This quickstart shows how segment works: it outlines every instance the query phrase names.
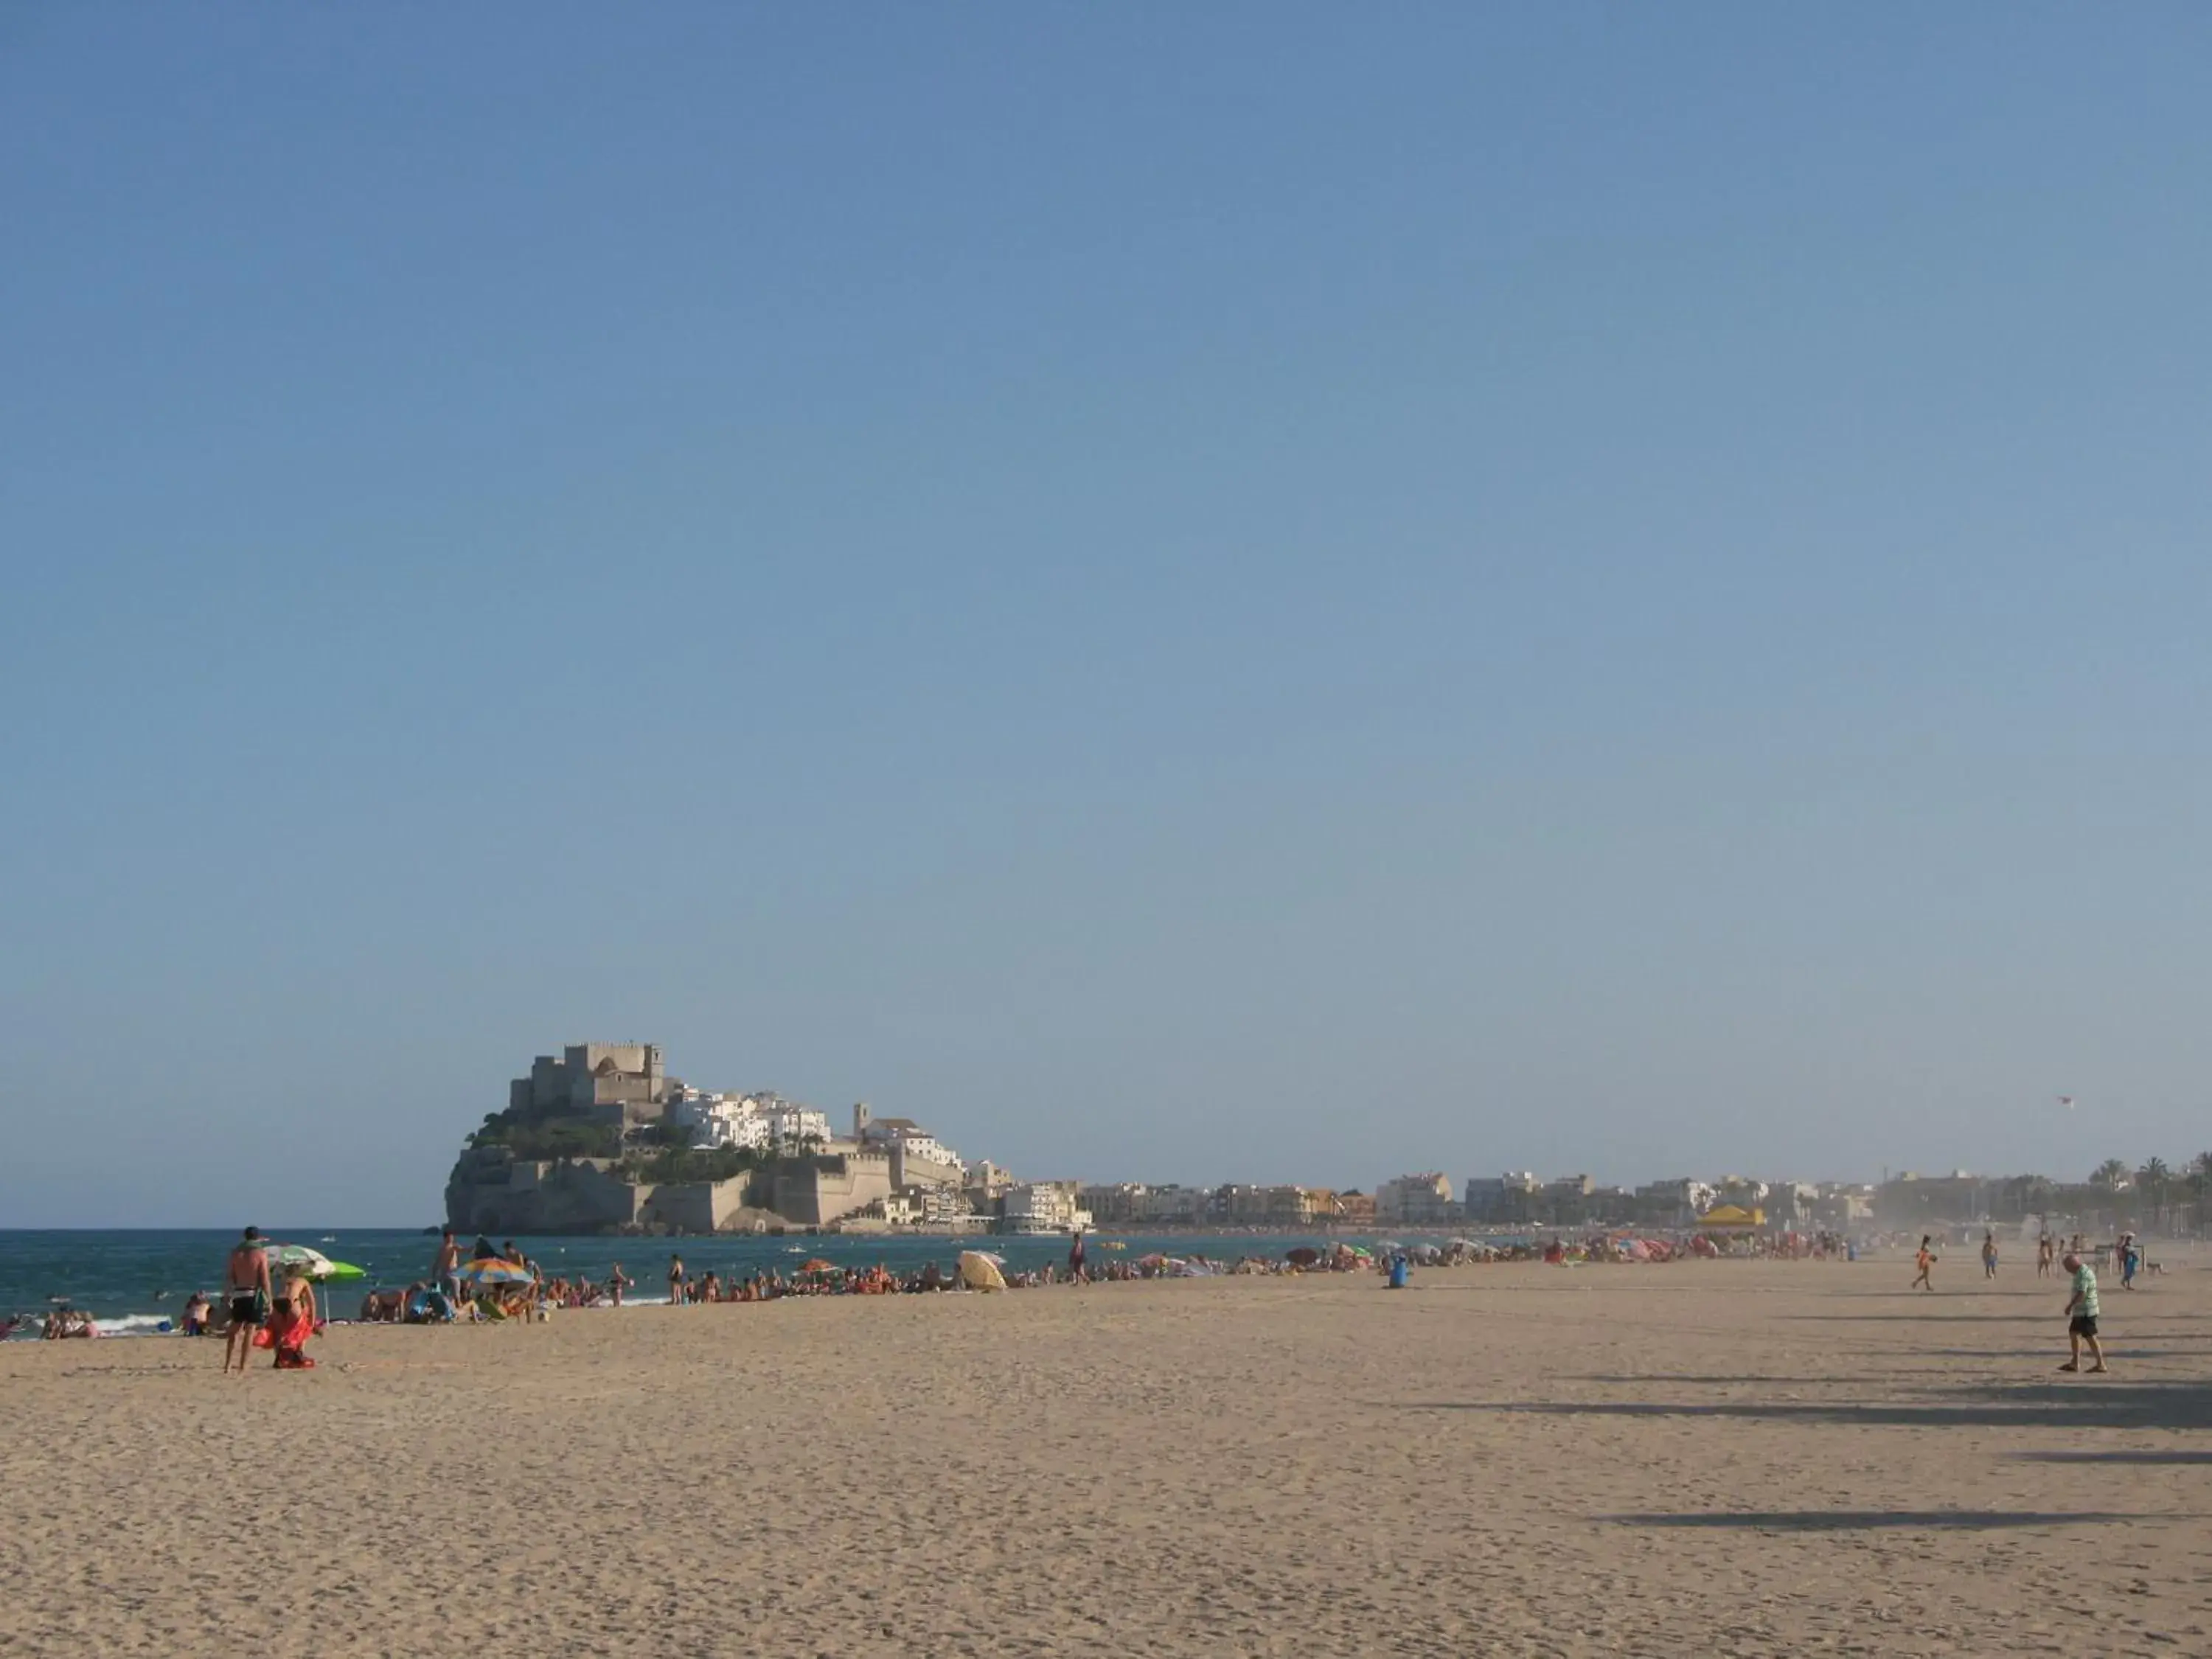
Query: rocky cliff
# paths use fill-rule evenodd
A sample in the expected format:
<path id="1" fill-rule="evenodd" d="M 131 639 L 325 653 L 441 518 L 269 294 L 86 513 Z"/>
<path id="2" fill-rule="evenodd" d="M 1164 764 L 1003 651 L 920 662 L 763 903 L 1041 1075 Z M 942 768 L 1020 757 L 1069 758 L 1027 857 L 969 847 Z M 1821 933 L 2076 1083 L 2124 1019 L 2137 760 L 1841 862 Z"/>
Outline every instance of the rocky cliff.
<path id="1" fill-rule="evenodd" d="M 613 1159 L 518 1159 L 501 1146 L 466 1149 L 457 1161 L 446 1188 L 446 1220 L 457 1232 L 516 1235 L 639 1233 L 708 1234 L 823 1224 L 837 1220 L 884 1198 L 890 1189 L 881 1157 L 814 1157 L 769 1160 L 730 1180 L 655 1183 L 629 1180 Z"/>

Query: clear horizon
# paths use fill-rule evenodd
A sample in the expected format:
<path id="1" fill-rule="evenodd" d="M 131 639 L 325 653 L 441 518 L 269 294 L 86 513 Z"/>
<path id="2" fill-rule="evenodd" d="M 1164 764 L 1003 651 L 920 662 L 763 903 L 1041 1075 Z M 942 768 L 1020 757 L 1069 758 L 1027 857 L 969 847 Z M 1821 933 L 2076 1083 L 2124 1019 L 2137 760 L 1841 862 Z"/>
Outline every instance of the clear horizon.
<path id="1" fill-rule="evenodd" d="M 0 899 L 0 1224 L 226 1225 L 275 1212 L 434 1218 L 454 1151 L 534 1054 L 586 1039 L 655 1040 L 686 1080 L 908 1116 L 1027 1176 L 1358 1185 L 1409 1171 L 1875 1179 L 1883 1167 L 2083 1173 L 2200 1151 L 2212 1041 L 2199 1006 L 2212 909 L 2208 407 L 2212 15 L 2192 7 L 1924 15 L 1267 7 L 850 16 L 674 4 L 624 22 L 564 3 L 449 14 L 10 11 L 0 25 L 0 221 L 11 229 L 0 348 L 21 395 L 0 405 L 5 896 Z"/>

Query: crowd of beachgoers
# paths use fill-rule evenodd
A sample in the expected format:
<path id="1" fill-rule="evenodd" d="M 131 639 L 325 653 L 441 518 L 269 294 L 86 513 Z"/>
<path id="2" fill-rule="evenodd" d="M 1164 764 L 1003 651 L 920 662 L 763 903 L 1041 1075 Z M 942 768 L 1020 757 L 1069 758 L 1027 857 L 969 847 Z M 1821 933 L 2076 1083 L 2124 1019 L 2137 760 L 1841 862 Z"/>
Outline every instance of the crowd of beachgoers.
<path id="1" fill-rule="evenodd" d="M 511 1240 L 500 1246 L 480 1236 L 470 1250 L 446 1234 L 428 1274 L 406 1286 L 371 1288 L 356 1305 L 356 1323 L 482 1323 L 544 1320 L 558 1312 L 647 1303 L 688 1305 L 755 1303 L 796 1297 L 914 1294 L 1224 1276 L 1267 1276 L 1314 1273 L 1373 1273 L 1402 1285 L 1412 1268 L 1498 1262 L 1644 1263 L 1731 1256 L 1792 1260 L 1854 1259 L 1860 1247 L 1840 1233 L 1648 1235 L 1595 1231 L 1584 1236 L 1350 1243 L 1299 1246 L 1282 1253 L 1214 1256 L 1197 1249 L 1125 1258 L 1120 1240 L 1072 1240 L 1066 1261 L 1015 1268 L 988 1249 L 964 1249 L 952 1263 L 933 1261 L 896 1271 L 885 1265 L 840 1265 L 816 1258 L 794 1268 L 767 1267 L 744 1273 L 692 1273 L 676 1252 L 647 1297 L 617 1261 L 600 1278 L 546 1273 Z M 289 1328 L 304 1317 L 312 1333 L 331 1322 L 337 1291 L 325 1283 L 319 1307 L 312 1274 L 290 1260 L 279 1267 L 280 1284 L 263 1284 L 258 1302 L 234 1285 L 222 1297 L 196 1291 L 161 1328 L 188 1335 L 225 1335 L 237 1318 Z M 58 1340 L 104 1334 L 93 1316 L 63 1304 L 43 1315 L 0 1318 L 0 1337 L 19 1334 Z M 268 1242 L 249 1238 L 240 1248 L 266 1255 Z M 230 1275 L 252 1274 L 234 1250 Z M 300 1246 L 275 1248 L 313 1259 Z"/>
<path id="2" fill-rule="evenodd" d="M 745 1274 L 690 1272 L 678 1253 L 672 1255 L 665 1274 L 665 1295 L 643 1299 L 681 1305 L 757 1303 L 793 1297 L 901 1295 L 1133 1281 L 1163 1278 L 1374 1269 L 1378 1257 L 1364 1248 L 1340 1244 L 1328 1251 L 1293 1249 L 1286 1258 L 1247 1255 L 1233 1259 L 1157 1253 L 1130 1260 L 1109 1254 L 1094 1257 L 1084 1243 L 1072 1242 L 1067 1261 L 1015 1269 L 994 1252 L 969 1249 L 951 1265 L 933 1260 L 896 1273 L 885 1264 L 841 1265 L 814 1258 L 789 1271 L 770 1266 Z M 546 1274 L 511 1242 L 496 1252 L 481 1238 L 472 1260 L 400 1290 L 372 1291 L 361 1305 L 362 1323 L 471 1322 L 544 1318 L 556 1311 L 635 1304 L 637 1282 L 615 1262 L 604 1279 Z M 501 1262 L 524 1276 L 512 1282 L 480 1283 Z M 1414 1247 L 1431 1261 L 1443 1259 L 1432 1247 Z M 1119 1250 L 1111 1241 L 1102 1250 Z"/>

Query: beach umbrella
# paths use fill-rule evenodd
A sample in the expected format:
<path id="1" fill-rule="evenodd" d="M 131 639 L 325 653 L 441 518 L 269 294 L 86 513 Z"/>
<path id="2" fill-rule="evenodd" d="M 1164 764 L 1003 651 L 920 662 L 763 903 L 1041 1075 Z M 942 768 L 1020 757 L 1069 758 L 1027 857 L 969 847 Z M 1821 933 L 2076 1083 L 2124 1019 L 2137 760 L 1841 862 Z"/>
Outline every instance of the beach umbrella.
<path id="1" fill-rule="evenodd" d="M 999 1267 L 991 1257 L 982 1252 L 965 1251 L 960 1255 L 958 1264 L 960 1281 L 969 1289 L 984 1291 L 1006 1290 L 1007 1286 Z"/>
<path id="2" fill-rule="evenodd" d="M 836 1272 L 834 1263 L 820 1258 L 813 1258 L 803 1263 L 798 1271 L 809 1273 Z"/>
<path id="3" fill-rule="evenodd" d="M 334 1261 L 307 1245 L 282 1243 L 267 1248 L 272 1278 L 281 1279 L 296 1273 L 316 1285 L 366 1278 L 365 1270 L 353 1264 Z"/>
<path id="4" fill-rule="evenodd" d="M 280 1278 L 292 1272 L 298 1272 L 311 1279 L 319 1279 L 331 1275 L 333 1264 L 319 1252 L 306 1245 L 292 1243 L 278 1243 L 266 1247 L 265 1253 L 273 1276 Z"/>
<path id="5" fill-rule="evenodd" d="M 526 1285 L 532 1282 L 532 1275 L 526 1268 L 497 1257 L 486 1257 L 472 1261 L 459 1269 L 458 1277 L 466 1283 L 479 1285 Z"/>
<path id="6" fill-rule="evenodd" d="M 1312 1266 L 1320 1261 L 1320 1251 L 1310 1247 L 1302 1246 L 1290 1249 L 1285 1254 L 1285 1259 L 1291 1263 L 1300 1266 Z"/>

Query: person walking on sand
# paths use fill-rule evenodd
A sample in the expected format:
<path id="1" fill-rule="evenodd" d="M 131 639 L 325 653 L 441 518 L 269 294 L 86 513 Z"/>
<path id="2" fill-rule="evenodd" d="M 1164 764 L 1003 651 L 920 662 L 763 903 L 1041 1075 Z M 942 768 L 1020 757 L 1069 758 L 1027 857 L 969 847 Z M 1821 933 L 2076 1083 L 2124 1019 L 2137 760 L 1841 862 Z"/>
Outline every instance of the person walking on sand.
<path id="1" fill-rule="evenodd" d="M 2070 1359 L 2057 1369 L 2068 1372 L 2079 1372 L 2081 1351 L 2085 1343 L 2094 1363 L 2088 1368 L 2090 1374 L 2100 1374 L 2108 1370 L 2099 1337 L 2100 1297 L 2095 1273 L 2078 1255 L 2069 1253 L 2062 1264 L 2071 1276 L 2071 1294 L 2063 1311 L 2069 1319 Z"/>
<path id="2" fill-rule="evenodd" d="M 672 1254 L 667 1275 L 669 1289 L 669 1301 L 671 1305 L 681 1305 L 685 1299 L 685 1271 L 680 1255 Z"/>
<path id="3" fill-rule="evenodd" d="M 1087 1283 L 1085 1235 L 1079 1228 L 1074 1232 L 1069 1253 L 1068 1266 L 1073 1282 Z"/>
<path id="4" fill-rule="evenodd" d="M 1932 1293 L 1932 1267 L 1936 1259 L 1931 1249 L 1932 1239 L 1930 1236 L 1923 1236 L 1916 1255 L 1917 1275 L 1911 1288 L 1926 1290 Z"/>
<path id="5" fill-rule="evenodd" d="M 252 1352 L 253 1337 L 270 1311 L 271 1286 L 270 1264 L 258 1227 L 248 1225 L 229 1255 L 225 1272 L 228 1319 L 223 1369 L 228 1372 L 235 1358 L 237 1371 L 243 1376 Z"/>
<path id="6" fill-rule="evenodd" d="M 1986 1279 L 1994 1279 L 1997 1273 L 1998 1249 L 1993 1230 L 1986 1230 L 1981 1249 L 1981 1255 Z"/>
<path id="7" fill-rule="evenodd" d="M 622 1305 L 623 1291 L 635 1283 L 624 1275 L 621 1262 L 613 1262 L 607 1286 L 613 1306 L 618 1308 Z"/>
<path id="8" fill-rule="evenodd" d="M 2039 1237 L 2037 1258 L 2037 1274 L 2039 1278 L 2048 1278 L 2052 1271 L 2055 1255 L 2055 1239 L 2046 1231 Z"/>

